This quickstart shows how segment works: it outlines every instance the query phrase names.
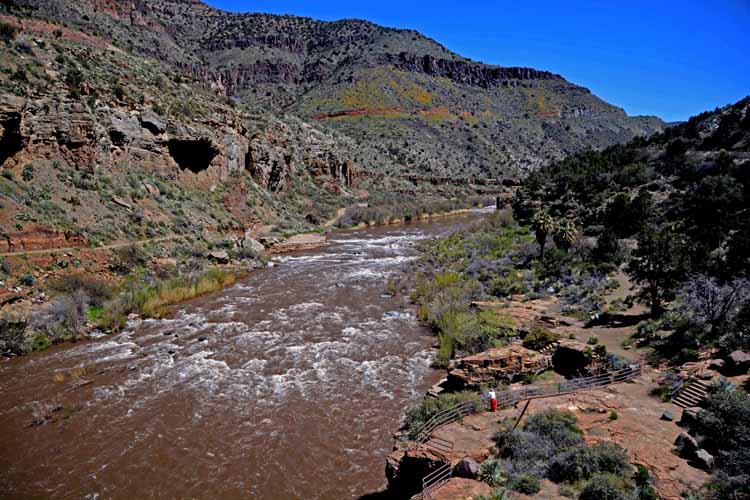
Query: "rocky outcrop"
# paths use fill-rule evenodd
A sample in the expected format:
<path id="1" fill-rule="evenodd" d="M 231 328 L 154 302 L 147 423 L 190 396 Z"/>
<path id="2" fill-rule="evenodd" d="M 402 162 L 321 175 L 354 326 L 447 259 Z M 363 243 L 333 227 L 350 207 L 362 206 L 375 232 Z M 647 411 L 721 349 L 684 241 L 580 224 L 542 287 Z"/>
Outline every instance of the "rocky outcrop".
<path id="1" fill-rule="evenodd" d="M 248 169 L 258 184 L 273 191 L 281 191 L 295 175 L 306 173 L 322 184 L 330 183 L 346 187 L 354 185 L 355 168 L 346 148 L 327 135 L 301 122 L 293 120 L 288 123 L 269 118 L 262 131 L 251 134 L 243 122 L 249 118 L 233 113 L 218 114 L 197 124 L 171 120 L 160 116 L 148 109 L 127 111 L 96 103 L 93 109 L 81 102 L 70 99 L 39 98 L 27 100 L 4 94 L 0 96 L 0 163 L 10 162 L 10 166 L 24 164 L 35 159 L 63 160 L 80 168 L 105 168 L 118 164 L 136 164 L 149 170 L 193 184 L 207 187 L 226 180 L 235 172 Z"/>
<path id="2" fill-rule="evenodd" d="M 490 349 L 481 353 L 460 359 L 453 366 L 448 369 L 448 377 L 447 386 L 454 389 L 475 388 L 484 383 L 513 382 L 521 378 L 526 374 L 539 374 L 550 367 L 550 361 L 549 357 L 516 344 L 505 347 Z"/>
<path id="3" fill-rule="evenodd" d="M 559 343 L 552 357 L 552 361 L 555 371 L 566 376 L 578 375 L 583 374 L 592 362 L 592 350 L 590 346 L 581 342 L 570 339 L 560 339 Z"/>
<path id="4" fill-rule="evenodd" d="M 353 187 L 355 182 L 355 170 L 354 163 L 339 151 L 335 143 L 328 137 L 306 124 L 298 123 L 290 125 L 281 122 L 277 122 L 262 133 L 257 134 L 250 140 L 248 152 L 245 161 L 245 166 L 258 184 L 271 191 L 281 191 L 296 175 L 304 173 L 319 181 L 329 179 L 340 186 Z M 299 134 L 294 136 L 293 129 L 294 125 L 298 126 Z"/>
<path id="5" fill-rule="evenodd" d="M 402 52 L 397 55 L 390 54 L 384 57 L 384 62 L 404 71 L 419 72 L 426 74 L 432 77 L 446 78 L 458 83 L 477 86 L 485 88 L 494 87 L 532 86 L 534 80 L 558 80 L 564 82 L 561 76 L 545 71 L 522 67 L 500 67 L 467 61 L 450 59 L 442 59 L 427 55 L 422 56 L 412 53 Z"/>
<path id="6" fill-rule="evenodd" d="M 25 139 L 21 133 L 24 102 L 22 98 L 10 95 L 2 95 L 0 98 L 0 166 L 2 166 L 7 159 L 11 157 L 23 148 L 25 144 Z"/>
<path id="7" fill-rule="evenodd" d="M 69 247 L 80 248 L 86 247 L 88 242 L 84 236 L 77 233 L 63 231 L 31 225 L 23 230 L 0 235 L 0 252 L 4 253 L 9 252 L 20 252 L 58 248 L 67 248 Z"/>
<path id="8" fill-rule="evenodd" d="M 386 475 L 388 482 L 388 491 L 397 498 L 408 498 L 412 495 L 422 490 L 422 479 L 445 463 L 444 458 L 436 454 L 426 447 L 404 449 L 398 449 L 392 452 L 386 459 Z"/>
<path id="9" fill-rule="evenodd" d="M 732 375 L 745 375 L 750 369 L 750 353 L 738 350 L 736 350 L 729 355 L 726 361 L 725 371 Z"/>

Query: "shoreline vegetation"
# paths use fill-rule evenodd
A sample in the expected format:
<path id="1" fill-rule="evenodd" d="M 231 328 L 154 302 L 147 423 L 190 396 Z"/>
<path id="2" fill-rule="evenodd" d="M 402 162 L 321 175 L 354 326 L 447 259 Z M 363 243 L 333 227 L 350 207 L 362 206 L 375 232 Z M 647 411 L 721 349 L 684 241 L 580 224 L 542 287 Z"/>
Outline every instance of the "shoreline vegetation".
<path id="1" fill-rule="evenodd" d="M 128 317 L 159 318 L 168 314 L 171 308 L 194 298 L 223 290 L 254 268 L 266 266 L 267 255 L 245 248 L 238 248 L 229 240 L 206 242 L 181 235 L 174 239 L 161 238 L 158 242 L 140 241 L 105 249 L 113 253 L 107 267 L 115 276 L 114 280 L 102 279 L 95 273 L 72 271 L 41 287 L 50 298 L 44 304 L 34 304 L 21 310 L 3 311 L 0 315 L 0 354 L 17 355 L 43 350 L 57 343 L 86 339 L 92 332 L 117 333 L 125 326 Z M 487 206 L 489 197 L 469 197 L 464 200 L 434 200 L 389 206 L 349 207 L 327 231 L 360 230 L 375 226 L 400 224 L 464 214 L 472 208 Z M 233 263 L 220 265 L 208 258 L 212 250 L 225 251 Z M 27 272 L 25 285 L 31 288 L 37 285 L 37 279 Z M 364 219 L 370 223 L 356 222 Z"/>

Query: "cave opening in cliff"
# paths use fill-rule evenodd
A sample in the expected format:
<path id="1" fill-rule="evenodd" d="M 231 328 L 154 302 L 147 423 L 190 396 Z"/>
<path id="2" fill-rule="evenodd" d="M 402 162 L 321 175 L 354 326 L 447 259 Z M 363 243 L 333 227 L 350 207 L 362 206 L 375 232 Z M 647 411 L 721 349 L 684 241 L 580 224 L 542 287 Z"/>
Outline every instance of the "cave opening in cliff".
<path id="1" fill-rule="evenodd" d="M 173 139 L 168 142 L 168 148 L 171 156 L 182 170 L 188 170 L 194 173 L 198 173 L 207 169 L 219 152 L 209 139 L 185 140 L 187 139 Z"/>
<path id="2" fill-rule="evenodd" d="M 21 125 L 21 114 L 12 114 L 4 120 L 0 121 L 0 131 L 2 131 L 2 135 L 0 135 L 0 165 L 3 165 L 7 159 L 13 156 L 22 149 L 24 145 L 24 141 L 20 131 Z"/>

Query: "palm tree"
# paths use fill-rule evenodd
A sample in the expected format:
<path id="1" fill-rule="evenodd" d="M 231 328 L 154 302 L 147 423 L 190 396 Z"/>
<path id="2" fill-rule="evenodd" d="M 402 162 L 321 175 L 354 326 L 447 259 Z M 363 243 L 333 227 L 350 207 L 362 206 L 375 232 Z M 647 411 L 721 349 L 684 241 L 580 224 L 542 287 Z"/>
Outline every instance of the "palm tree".
<path id="1" fill-rule="evenodd" d="M 554 228 L 553 239 L 557 247 L 567 251 L 569 250 L 575 240 L 576 234 L 576 227 L 572 221 L 566 219 L 557 223 Z"/>
<path id="2" fill-rule="evenodd" d="M 546 241 L 548 236 L 554 227 L 554 223 L 551 217 L 545 211 L 538 211 L 532 219 L 532 226 L 535 232 L 536 239 L 540 247 L 540 258 L 544 260 L 544 254 Z"/>

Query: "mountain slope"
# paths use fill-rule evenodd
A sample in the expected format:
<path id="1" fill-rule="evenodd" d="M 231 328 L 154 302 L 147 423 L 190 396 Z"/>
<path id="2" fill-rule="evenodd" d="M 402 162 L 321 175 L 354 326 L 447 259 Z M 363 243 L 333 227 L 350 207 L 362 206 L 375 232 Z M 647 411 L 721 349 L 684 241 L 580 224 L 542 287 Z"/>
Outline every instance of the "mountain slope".
<path id="1" fill-rule="evenodd" d="M 654 117 L 627 117 L 624 112 L 555 74 L 528 68 L 501 68 L 467 60 L 415 31 L 386 28 L 358 20 L 323 22 L 300 17 L 229 13 L 214 9 L 197 0 L 185 0 L 116 2 L 104 0 L 21 0 L 16 3 L 36 8 L 35 14 L 61 19 L 113 41 L 117 45 L 188 71 L 217 91 L 263 109 L 289 112 L 351 137 L 363 148 L 356 155 L 369 171 L 387 172 L 394 161 L 399 172 L 436 177 L 483 177 L 514 176 L 587 147 L 602 147 L 661 130 L 663 123 Z"/>

